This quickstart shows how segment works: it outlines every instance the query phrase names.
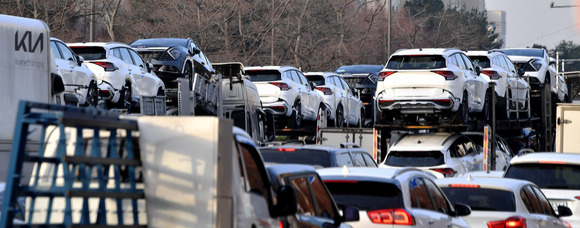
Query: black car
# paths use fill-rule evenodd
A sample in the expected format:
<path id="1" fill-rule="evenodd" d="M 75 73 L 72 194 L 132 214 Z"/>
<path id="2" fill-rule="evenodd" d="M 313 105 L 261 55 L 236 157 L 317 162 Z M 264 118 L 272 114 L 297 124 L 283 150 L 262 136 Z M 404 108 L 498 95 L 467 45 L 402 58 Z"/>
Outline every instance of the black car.
<path id="1" fill-rule="evenodd" d="M 152 38 L 150 39 L 140 39 L 131 43 L 130 46 L 134 48 L 141 55 L 145 61 L 153 64 L 153 69 L 157 75 L 163 80 L 167 88 L 177 88 L 176 78 L 183 77 L 188 78 L 190 82 L 190 91 L 192 87 L 194 73 L 200 74 L 206 78 L 211 78 L 214 71 L 210 62 L 204 54 L 190 38 Z"/>
<path id="2" fill-rule="evenodd" d="M 375 161 L 368 152 L 361 148 L 355 147 L 345 148 L 317 145 L 281 145 L 283 146 L 265 147 L 259 148 L 265 162 L 271 163 L 292 164 L 299 164 L 310 165 L 318 168 L 339 167 L 345 166 L 352 167 L 378 167 Z"/>
<path id="3" fill-rule="evenodd" d="M 375 118 L 375 104 L 374 97 L 376 89 L 378 76 L 379 72 L 385 67 L 382 65 L 343 65 L 335 70 L 335 72 L 342 76 L 351 88 L 355 88 L 360 93 L 359 98 L 363 103 L 365 107 L 365 118 L 367 121 L 366 126 L 372 126 L 374 122 Z"/>

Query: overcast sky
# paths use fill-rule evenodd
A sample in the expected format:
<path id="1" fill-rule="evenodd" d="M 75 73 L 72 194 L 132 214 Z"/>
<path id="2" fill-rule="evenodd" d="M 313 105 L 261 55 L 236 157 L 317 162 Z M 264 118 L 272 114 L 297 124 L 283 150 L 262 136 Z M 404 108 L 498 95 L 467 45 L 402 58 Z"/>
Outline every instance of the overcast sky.
<path id="1" fill-rule="evenodd" d="M 507 35 L 505 43 L 507 47 L 530 47 L 535 43 L 545 45 L 548 49 L 552 49 L 563 40 L 572 40 L 576 45 L 580 45 L 580 28 L 578 15 L 580 11 L 580 7 L 554 8 L 550 8 L 550 3 L 554 1 L 554 6 L 571 6 L 580 5 L 580 0 L 485 0 L 487 10 L 502 10 L 506 12 L 507 30 Z"/>

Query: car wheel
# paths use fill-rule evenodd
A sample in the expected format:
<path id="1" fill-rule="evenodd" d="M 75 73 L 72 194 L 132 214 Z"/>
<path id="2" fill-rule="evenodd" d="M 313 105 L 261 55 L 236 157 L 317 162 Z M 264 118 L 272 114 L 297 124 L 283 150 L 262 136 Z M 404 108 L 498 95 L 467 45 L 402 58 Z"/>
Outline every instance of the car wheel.
<path id="1" fill-rule="evenodd" d="M 163 88 L 159 88 L 157 92 L 157 96 L 165 96 L 165 92 L 164 92 Z"/>
<path id="2" fill-rule="evenodd" d="M 468 100 L 467 93 L 464 93 L 462 101 L 458 109 L 456 116 L 459 124 L 468 124 L 469 116 L 469 111 L 468 103 L 467 98 Z"/>
<path id="3" fill-rule="evenodd" d="M 488 90 L 485 95 L 484 101 L 484 105 L 481 113 L 480 114 L 480 115 L 482 119 L 486 124 L 490 123 L 491 117 L 491 110 L 490 106 L 491 98 L 491 91 Z"/>
<path id="4" fill-rule="evenodd" d="M 365 124 L 366 121 L 365 116 L 364 109 L 361 109 L 360 111 L 359 126 L 360 128 L 361 126 L 361 128 L 365 126 L 366 122 Z"/>
<path id="5" fill-rule="evenodd" d="M 300 101 L 296 101 L 293 107 L 293 110 L 288 122 L 289 127 L 292 128 L 299 128 L 301 127 L 302 119 L 301 107 L 301 103 Z"/>
<path id="6" fill-rule="evenodd" d="M 121 92 L 122 94 L 122 107 L 120 108 L 126 109 L 127 114 L 128 113 L 131 113 L 133 105 L 132 104 L 132 93 L 131 84 L 130 82 L 126 82 Z"/>
<path id="7" fill-rule="evenodd" d="M 496 118 L 499 119 L 508 119 L 509 117 L 510 103 L 513 101 L 510 101 L 512 98 L 511 92 L 508 92 L 507 89 L 503 98 L 501 98 L 496 94 L 497 99 L 496 110 Z"/>
<path id="8" fill-rule="evenodd" d="M 344 116 L 344 112 L 343 107 L 344 106 L 341 105 L 337 106 L 337 107 L 335 119 L 335 126 L 338 127 L 344 127 L 345 123 Z"/>
<path id="9" fill-rule="evenodd" d="M 326 113 L 326 112 L 323 105 L 321 104 L 318 109 L 317 116 L 317 126 L 320 128 L 326 128 L 328 124 L 328 119 Z"/>
<path id="10" fill-rule="evenodd" d="M 91 106 L 96 106 L 98 103 L 99 97 L 98 99 L 99 90 L 98 92 L 98 87 L 95 81 L 91 81 L 88 87 L 87 93 L 86 96 L 86 105 Z"/>
<path id="11" fill-rule="evenodd" d="M 186 63 L 185 69 L 184 72 L 184 77 L 188 79 L 189 83 L 189 91 L 192 91 L 193 89 L 193 73 L 192 68 L 190 64 Z"/>

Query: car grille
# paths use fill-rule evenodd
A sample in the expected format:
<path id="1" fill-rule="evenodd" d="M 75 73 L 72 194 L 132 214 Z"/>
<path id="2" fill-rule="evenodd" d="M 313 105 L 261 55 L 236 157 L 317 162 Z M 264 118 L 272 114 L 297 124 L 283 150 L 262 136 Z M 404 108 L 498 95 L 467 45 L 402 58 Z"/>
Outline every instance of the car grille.
<path id="1" fill-rule="evenodd" d="M 141 55 L 145 62 L 151 62 L 151 58 L 152 59 L 160 61 L 170 61 L 175 60 L 165 51 L 139 51 L 140 56 Z"/>

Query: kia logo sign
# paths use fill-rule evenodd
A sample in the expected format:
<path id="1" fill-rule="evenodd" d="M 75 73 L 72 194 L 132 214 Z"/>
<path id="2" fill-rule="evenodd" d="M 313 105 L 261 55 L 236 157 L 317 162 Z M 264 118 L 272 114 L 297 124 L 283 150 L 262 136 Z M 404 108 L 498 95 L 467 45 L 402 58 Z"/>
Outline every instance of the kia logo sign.
<path id="1" fill-rule="evenodd" d="M 21 49 L 25 52 L 29 52 L 32 53 L 36 52 L 37 49 L 40 44 L 40 52 L 42 53 L 44 49 L 44 34 L 40 33 L 36 39 L 33 46 L 33 41 L 32 32 L 30 31 L 26 31 L 19 39 L 19 33 L 20 32 L 16 31 L 15 36 L 15 51 L 20 51 Z"/>

